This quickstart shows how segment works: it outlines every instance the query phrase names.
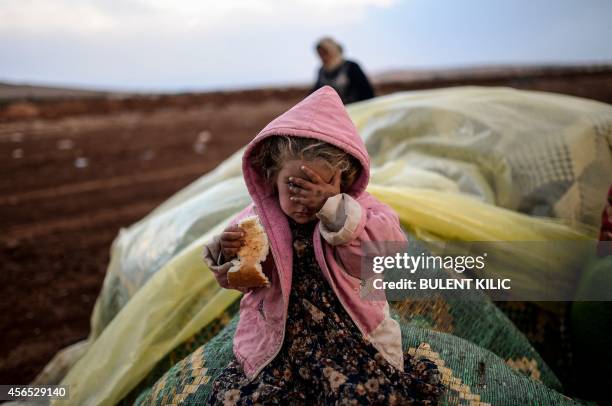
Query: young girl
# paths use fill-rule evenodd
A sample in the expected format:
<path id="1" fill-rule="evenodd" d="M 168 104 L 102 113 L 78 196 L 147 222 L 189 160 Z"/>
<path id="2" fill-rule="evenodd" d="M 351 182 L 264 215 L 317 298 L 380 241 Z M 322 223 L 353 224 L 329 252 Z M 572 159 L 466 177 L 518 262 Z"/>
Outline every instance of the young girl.
<path id="1" fill-rule="evenodd" d="M 248 146 L 243 156 L 243 174 L 253 203 L 237 216 L 229 227 L 205 246 L 205 260 L 222 287 L 229 288 L 227 273 L 232 258 L 243 243 L 241 231 L 235 224 L 246 216 L 257 214 L 270 241 L 271 253 L 262 265 L 271 286 L 252 289 L 238 289 L 246 293 L 241 301 L 239 322 L 234 336 L 233 349 L 236 359 L 229 364 L 214 382 L 208 404 L 329 404 L 375 404 L 436 403 L 441 391 L 438 372 L 434 364 L 425 360 L 418 361 L 403 353 L 399 324 L 390 317 L 388 302 L 367 300 L 360 298 L 361 243 L 365 241 L 406 241 L 396 214 L 365 191 L 369 178 L 369 156 L 337 93 L 327 85 L 315 92 L 265 127 Z"/>

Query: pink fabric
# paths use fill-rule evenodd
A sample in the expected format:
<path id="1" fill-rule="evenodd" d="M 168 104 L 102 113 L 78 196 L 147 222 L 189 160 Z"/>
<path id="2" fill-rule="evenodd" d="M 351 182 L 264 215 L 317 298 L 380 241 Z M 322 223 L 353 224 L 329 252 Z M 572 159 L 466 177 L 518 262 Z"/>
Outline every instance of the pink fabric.
<path id="1" fill-rule="evenodd" d="M 266 126 L 249 144 L 243 156 L 243 171 L 245 183 L 254 202 L 233 220 L 234 224 L 248 215 L 257 214 L 269 238 L 271 253 L 263 267 L 271 283 L 269 287 L 253 289 L 243 296 L 240 306 L 240 318 L 234 339 L 233 348 L 236 357 L 242 364 L 246 375 L 252 380 L 276 355 L 282 346 L 292 278 L 292 238 L 287 217 L 283 213 L 272 188 L 251 164 L 250 156 L 259 142 L 272 135 L 290 135 L 315 138 L 337 146 L 357 158 L 363 167 L 360 174 L 347 194 L 358 202 L 361 208 L 361 219 L 348 244 L 333 246 L 323 239 L 319 231 L 320 223 L 315 230 L 314 243 L 316 259 L 324 275 L 348 313 L 365 337 L 372 339 L 374 345 L 393 366 L 403 369 L 403 359 L 401 351 L 401 332 L 389 318 L 385 300 L 373 301 L 360 299 L 361 241 L 406 241 L 399 225 L 398 216 L 387 206 L 377 200 L 365 191 L 369 178 L 370 162 L 366 149 L 335 90 L 327 85 L 313 93 L 301 102 Z M 221 284 L 226 274 L 217 275 Z M 390 331 L 381 331 L 382 327 Z"/>

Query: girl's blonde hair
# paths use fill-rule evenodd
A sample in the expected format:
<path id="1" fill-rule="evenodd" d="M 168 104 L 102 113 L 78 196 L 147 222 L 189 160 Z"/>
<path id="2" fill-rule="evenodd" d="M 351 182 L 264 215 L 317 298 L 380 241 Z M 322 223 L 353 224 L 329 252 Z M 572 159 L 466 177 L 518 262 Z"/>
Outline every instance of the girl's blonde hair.
<path id="1" fill-rule="evenodd" d="M 328 164 L 332 171 L 341 170 L 341 191 L 347 191 L 356 179 L 361 167 L 360 163 L 355 157 L 328 143 L 316 139 L 282 135 L 269 137 L 261 142 L 253 156 L 253 164 L 260 172 L 269 184 L 274 185 L 276 181 L 276 177 L 287 160 L 301 160 L 308 161 L 321 160 Z"/>

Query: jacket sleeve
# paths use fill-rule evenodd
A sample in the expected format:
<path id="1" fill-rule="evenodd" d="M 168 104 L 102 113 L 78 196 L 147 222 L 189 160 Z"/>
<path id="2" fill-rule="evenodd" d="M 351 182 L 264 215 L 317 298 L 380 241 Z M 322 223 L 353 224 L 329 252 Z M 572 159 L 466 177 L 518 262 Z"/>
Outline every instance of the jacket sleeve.
<path id="1" fill-rule="evenodd" d="M 314 84 L 309 91 L 309 95 L 323 86 L 321 79 L 323 68 L 320 68 L 317 72 L 317 76 Z"/>
<path id="2" fill-rule="evenodd" d="M 343 267 L 350 275 L 359 278 L 361 273 L 361 261 L 364 254 L 362 243 L 368 241 L 378 242 L 375 249 L 381 249 L 380 255 L 385 255 L 384 251 L 386 247 L 385 242 L 401 242 L 406 243 L 407 239 L 401 228 L 397 214 L 388 206 L 370 197 L 370 204 L 364 204 L 347 194 L 342 193 L 328 199 L 316 216 L 321 220 L 320 231 L 322 236 L 335 250 L 335 255 Z M 373 244 L 368 248 L 375 248 Z"/>
<path id="3" fill-rule="evenodd" d="M 348 73 L 351 81 L 351 85 L 355 88 L 355 90 L 357 97 L 356 101 L 371 99 L 375 96 L 373 87 L 372 86 L 366 75 L 357 63 L 352 62 L 349 69 Z"/>

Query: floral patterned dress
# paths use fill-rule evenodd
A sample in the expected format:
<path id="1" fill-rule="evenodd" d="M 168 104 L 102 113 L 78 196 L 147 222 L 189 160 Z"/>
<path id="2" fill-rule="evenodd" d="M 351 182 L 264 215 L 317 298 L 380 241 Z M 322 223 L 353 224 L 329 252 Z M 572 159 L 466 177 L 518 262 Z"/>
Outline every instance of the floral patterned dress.
<path id="1" fill-rule="evenodd" d="M 271 363 L 267 365 L 253 381 L 249 384 L 237 360 L 231 361 L 214 383 L 207 404 L 242 405 L 273 404 L 336 404 L 340 405 L 381 404 L 436 404 L 442 390 L 438 369 L 433 362 L 404 355 L 405 369 L 402 373 L 389 364 L 370 343 L 366 342 L 358 329 L 337 298 L 321 271 L 315 259 L 313 247 L 313 233 L 316 222 L 300 225 L 289 219 L 294 241 L 294 264 L 288 316 L 284 343 L 279 353 Z"/>

